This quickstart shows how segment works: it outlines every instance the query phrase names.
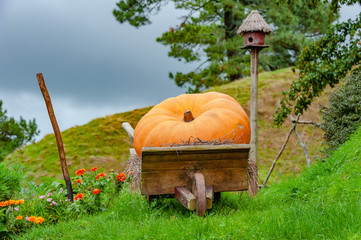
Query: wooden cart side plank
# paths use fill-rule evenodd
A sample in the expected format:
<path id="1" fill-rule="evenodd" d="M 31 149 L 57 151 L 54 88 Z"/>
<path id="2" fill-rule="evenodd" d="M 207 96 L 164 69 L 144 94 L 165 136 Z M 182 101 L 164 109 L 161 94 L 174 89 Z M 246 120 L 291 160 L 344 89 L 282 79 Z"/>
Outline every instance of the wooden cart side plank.
<path id="1" fill-rule="evenodd" d="M 181 152 L 175 153 L 177 152 L 170 153 L 167 155 L 147 155 L 143 153 L 142 158 L 142 162 L 169 162 L 192 161 L 215 160 L 219 161 L 233 159 L 248 159 L 249 152 L 245 151 L 235 152 L 232 153 L 228 152 L 221 152 L 217 151 L 219 152 L 204 152 L 200 153 L 194 152 Z"/>
<path id="2" fill-rule="evenodd" d="M 181 186 L 190 189 L 192 188 L 191 180 L 187 175 L 187 170 L 179 170 L 177 171 L 170 171 L 148 172 L 142 172 L 141 179 L 141 188 L 142 194 L 148 195 L 175 194 L 175 187 Z M 214 192 L 233 191 L 238 191 L 247 190 L 248 186 L 247 177 L 247 168 L 239 168 L 235 169 L 233 168 L 231 169 L 222 169 L 222 171 L 215 169 L 205 169 L 201 171 L 204 176 L 205 180 L 206 186 L 214 186 Z"/>
<path id="3" fill-rule="evenodd" d="M 238 152 L 243 150 L 248 151 L 250 150 L 250 145 L 248 144 L 226 144 L 222 145 L 192 145 L 188 146 L 168 147 L 143 147 L 142 152 L 147 155 L 168 155 L 168 154 L 176 151 L 179 152 L 198 152 L 196 153 L 207 151 L 211 152 L 220 151 L 232 152 L 234 151 Z"/>
<path id="4" fill-rule="evenodd" d="M 159 162 L 142 162 L 142 172 L 164 171 L 181 170 L 193 170 L 197 169 L 201 171 L 204 169 L 218 169 L 220 170 L 226 168 L 246 168 L 248 165 L 247 159 L 224 159 L 220 160 L 203 160 L 181 161 Z"/>

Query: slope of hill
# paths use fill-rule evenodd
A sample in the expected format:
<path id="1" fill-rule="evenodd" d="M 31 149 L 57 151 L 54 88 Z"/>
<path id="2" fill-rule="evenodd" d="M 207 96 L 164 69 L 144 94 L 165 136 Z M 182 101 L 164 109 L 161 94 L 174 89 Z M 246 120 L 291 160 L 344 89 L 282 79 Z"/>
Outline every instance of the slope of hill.
<path id="1" fill-rule="evenodd" d="M 106 211 L 99 214 L 83 216 L 76 220 L 63 221 L 55 225 L 34 228 L 21 239 L 92 239 L 241 239 L 361 239 L 361 222 L 359 221 L 361 213 L 361 196 L 360 192 L 361 180 L 360 174 L 361 170 L 361 127 L 351 138 L 323 162 L 319 160 L 310 168 L 301 173 L 299 177 L 295 177 L 261 190 L 256 198 L 249 197 L 245 194 L 223 193 L 220 201 L 210 210 L 205 218 L 199 218 L 183 207 L 174 199 L 161 199 L 148 204 L 145 199 L 136 194 L 124 191 L 119 198 L 114 199 L 115 203 Z"/>
<path id="2" fill-rule="evenodd" d="M 62 134 L 69 171 L 73 175 L 76 170 L 80 168 L 89 169 L 94 166 L 102 167 L 106 172 L 112 169 L 120 171 L 122 162 L 128 160 L 130 142 L 126 133 L 121 127 L 122 122 L 127 121 L 134 127 L 144 114 L 152 108 L 147 107 L 127 112 L 111 115 L 93 120 L 87 124 L 65 130 Z M 259 167 L 261 180 L 263 179 L 286 138 L 291 123 L 286 122 L 282 128 L 272 128 L 272 115 L 278 103 L 282 91 L 288 88 L 292 80 L 296 79 L 297 75 L 289 68 L 271 72 L 266 72 L 259 74 Z M 26 146 L 7 157 L 6 162 L 11 163 L 21 163 L 25 165 L 29 179 L 38 182 L 55 178 L 62 179 L 62 174 L 54 135 L 50 134 L 46 136 L 39 142 Z M 276 172 L 270 181 L 276 181 L 279 177 L 291 175 L 299 172 L 305 165 L 305 158 L 295 136 L 291 136 L 289 143 L 279 161 Z M 235 98 L 245 109 L 249 114 L 250 79 L 246 78 L 229 84 L 215 87 L 209 90 L 225 93 Z M 300 126 L 298 129 L 306 143 L 311 157 L 319 152 L 322 141 L 322 131 L 308 126 Z M 322 95 L 304 115 L 302 119 L 320 122 L 318 103 L 326 104 L 328 99 Z"/>

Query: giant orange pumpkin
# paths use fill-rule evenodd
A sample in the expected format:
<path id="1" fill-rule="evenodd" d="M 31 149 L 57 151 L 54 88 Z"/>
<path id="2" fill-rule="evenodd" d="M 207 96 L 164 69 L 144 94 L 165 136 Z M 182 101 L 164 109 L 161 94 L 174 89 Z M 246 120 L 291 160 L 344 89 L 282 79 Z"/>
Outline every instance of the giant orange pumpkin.
<path id="1" fill-rule="evenodd" d="M 225 94 L 213 92 L 198 94 L 184 94 L 177 97 L 170 98 L 153 107 L 139 122 L 135 128 L 134 137 L 134 147 L 138 155 L 141 156 L 142 147 L 157 147 L 177 143 L 191 139 L 198 138 L 205 141 L 218 140 L 232 140 L 236 143 L 249 143 L 250 139 L 250 125 L 248 117 L 246 113 L 239 103 L 233 98 Z"/>

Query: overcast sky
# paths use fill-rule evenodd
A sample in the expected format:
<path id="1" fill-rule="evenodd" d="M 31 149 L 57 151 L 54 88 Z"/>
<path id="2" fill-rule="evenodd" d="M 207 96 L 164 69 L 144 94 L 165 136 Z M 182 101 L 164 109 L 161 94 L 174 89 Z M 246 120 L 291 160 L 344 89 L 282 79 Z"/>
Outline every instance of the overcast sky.
<path id="1" fill-rule="evenodd" d="M 52 132 L 44 101 L 38 86 L 36 74 L 42 72 L 52 100 L 59 126 L 62 131 L 73 126 L 85 124 L 95 118 L 156 104 L 169 97 L 184 93 L 186 89 L 177 87 L 173 81 L 168 78 L 168 72 L 191 71 L 197 64 L 185 64 L 167 56 L 167 48 L 154 40 L 164 32 L 181 21 L 177 19 L 185 13 L 174 9 L 170 3 L 156 16 L 152 18 L 153 24 L 137 29 L 126 24 L 119 24 L 112 15 L 116 0 L 30 0 L 0 0 L 0 99 L 9 116 L 22 117 L 29 119 L 35 118 L 41 133 L 37 140 Z M 343 7 L 341 14 L 342 20 L 359 14 L 361 7 Z"/>

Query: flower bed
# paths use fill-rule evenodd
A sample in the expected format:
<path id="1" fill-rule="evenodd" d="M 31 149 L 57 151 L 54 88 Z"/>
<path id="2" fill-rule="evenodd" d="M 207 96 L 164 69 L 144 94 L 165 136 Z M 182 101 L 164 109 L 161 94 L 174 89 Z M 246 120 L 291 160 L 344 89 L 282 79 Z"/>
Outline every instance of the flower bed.
<path id="1" fill-rule="evenodd" d="M 105 211 L 114 197 L 118 195 L 130 179 L 123 173 L 118 174 L 112 171 L 108 175 L 104 171 L 99 172 L 98 167 L 94 167 L 90 170 L 80 169 L 75 172 L 76 177 L 72 178 L 74 198 L 74 202 L 70 202 L 67 198 L 67 192 L 63 189 L 63 185 L 59 182 L 45 183 L 38 186 L 31 182 L 28 189 L 22 189 L 19 199 L 15 200 L 0 201 L 0 236 L 7 235 L 18 235 L 35 226 L 55 224 L 60 220 L 73 219 L 85 214 L 93 214 L 99 211 Z"/>

